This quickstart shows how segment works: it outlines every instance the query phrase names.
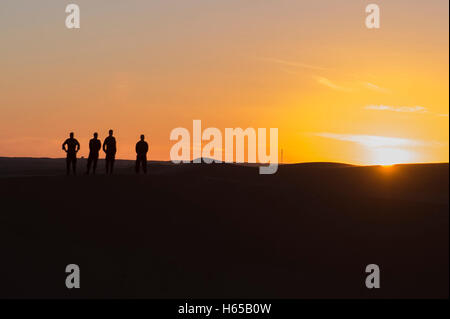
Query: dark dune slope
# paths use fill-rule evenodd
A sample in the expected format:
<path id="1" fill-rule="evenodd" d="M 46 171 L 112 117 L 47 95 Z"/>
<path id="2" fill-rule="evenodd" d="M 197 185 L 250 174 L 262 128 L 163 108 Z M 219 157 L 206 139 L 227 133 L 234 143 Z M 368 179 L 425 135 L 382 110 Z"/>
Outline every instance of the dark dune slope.
<path id="1" fill-rule="evenodd" d="M 399 165 L 389 168 L 310 164 L 283 165 L 275 175 L 259 176 L 257 168 L 225 165 L 151 163 L 149 176 L 134 176 L 131 161 L 120 164 L 116 176 L 62 176 L 62 160 L 42 160 L 48 168 L 39 170 L 31 160 L 13 164 L 14 159 L 1 159 L 0 164 L 0 197 L 2 205 L 0 216 L 0 245 L 2 282 L 0 286 L 0 297 L 62 298 L 79 297 L 169 298 L 220 297 L 332 298 L 448 298 L 448 191 L 449 185 L 448 164 Z M 81 290 L 68 290 L 65 286 L 65 266 L 72 262 L 81 267 Z M 365 266 L 372 263 L 379 264 L 381 271 L 381 289 L 369 291 L 365 286 Z"/>

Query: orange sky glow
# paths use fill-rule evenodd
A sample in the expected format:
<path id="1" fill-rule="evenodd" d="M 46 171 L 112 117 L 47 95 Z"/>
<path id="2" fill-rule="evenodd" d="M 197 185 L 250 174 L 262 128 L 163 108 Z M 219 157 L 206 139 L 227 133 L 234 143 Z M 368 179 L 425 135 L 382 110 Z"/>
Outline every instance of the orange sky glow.
<path id="1" fill-rule="evenodd" d="M 0 156 L 65 157 L 60 145 L 72 130 L 81 144 L 80 156 L 88 156 L 88 142 L 95 131 L 103 141 L 109 129 L 114 129 L 118 144 L 118 158 L 131 159 L 135 158 L 134 145 L 144 133 L 150 145 L 149 160 L 168 160 L 173 141 L 169 140 L 171 130 L 177 127 L 192 129 L 193 120 L 200 119 L 204 128 L 279 128 L 279 149 L 284 151 L 284 162 L 330 161 L 357 164 L 387 164 L 418 162 L 449 162 L 449 66 L 448 1 L 375 1 L 381 8 L 381 29 L 367 29 L 364 24 L 367 1 L 227 0 L 116 1 L 96 0 L 74 0 L 81 8 L 81 28 L 75 31 L 65 28 L 65 2 L 54 0 L 33 1 L 1 0 L 0 5 L 0 37 L 2 41 L 0 53 Z"/>

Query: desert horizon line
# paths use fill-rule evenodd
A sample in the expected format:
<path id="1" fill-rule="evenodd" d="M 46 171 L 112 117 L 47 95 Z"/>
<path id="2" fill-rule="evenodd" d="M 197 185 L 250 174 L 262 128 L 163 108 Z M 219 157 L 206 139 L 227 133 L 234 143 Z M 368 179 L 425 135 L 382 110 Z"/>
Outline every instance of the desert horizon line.
<path id="1" fill-rule="evenodd" d="M 344 162 L 332 161 L 300 161 L 298 162 L 274 162 L 279 165 L 312 164 L 322 164 L 320 163 L 337 164 L 362 167 L 377 166 L 384 166 L 405 165 L 444 164 L 450 164 L 450 162 L 410 162 L 404 163 L 382 164 L 357 164 Z M 222 160 L 222 162 L 218 162 L 206 163 L 202 162 L 198 163 L 194 162 L 194 160 L 203 159 L 208 157 L 201 157 L 199 158 L 192 159 L 187 162 L 179 163 L 182 164 L 233 164 L 238 165 L 242 164 L 259 165 L 268 165 L 268 163 L 254 162 L 226 162 Z M 23 156 L 4 156 L 0 155 L 0 159 L 37 159 L 60 160 L 65 160 L 65 157 L 49 157 L 41 156 L 43 157 Z M 178 165 L 170 160 L 152 159 L 147 162 L 163 162 Z M 135 161 L 135 159 L 129 158 L 116 158 L 116 161 Z M 83 160 L 87 160 L 87 157 L 83 156 L 77 159 Z M 102 158 L 98 160 L 105 160 Z M 215 159 L 209 157 L 209 159 Z"/>

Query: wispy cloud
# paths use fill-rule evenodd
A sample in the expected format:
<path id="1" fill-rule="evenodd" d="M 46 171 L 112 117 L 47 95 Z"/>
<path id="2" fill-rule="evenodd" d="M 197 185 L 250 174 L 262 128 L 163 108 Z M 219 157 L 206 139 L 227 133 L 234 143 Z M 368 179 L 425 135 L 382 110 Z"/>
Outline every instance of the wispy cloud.
<path id="1" fill-rule="evenodd" d="M 349 92 L 353 91 L 353 89 L 348 87 L 344 87 L 336 84 L 330 80 L 324 77 L 316 76 L 315 78 L 318 83 L 338 91 Z"/>
<path id="2" fill-rule="evenodd" d="M 339 91 L 346 92 L 351 92 L 363 88 L 381 93 L 386 93 L 391 92 L 387 89 L 379 86 L 373 83 L 365 81 L 357 80 L 357 76 L 348 74 L 345 76 L 353 78 L 352 83 L 352 87 L 346 87 L 339 85 L 327 78 L 322 76 L 314 76 L 313 78 L 319 83 L 329 88 Z M 275 58 L 263 57 L 258 59 L 260 60 L 284 66 L 283 71 L 292 74 L 296 74 L 295 69 L 299 68 L 312 70 L 317 71 L 336 71 L 336 69 L 306 63 Z"/>
<path id="3" fill-rule="evenodd" d="M 420 106 L 397 106 L 377 105 L 367 105 L 369 106 L 365 106 L 365 109 L 373 110 L 386 111 L 400 112 L 415 113 L 428 113 L 428 112 L 427 108 Z"/>
<path id="4" fill-rule="evenodd" d="M 280 59 L 272 58 L 261 58 L 261 60 L 283 65 L 296 67 L 309 69 L 314 70 L 320 70 L 322 71 L 327 70 L 331 70 L 328 68 L 314 65 L 298 62 L 288 61 Z"/>
<path id="5" fill-rule="evenodd" d="M 372 83 L 366 82 L 361 81 L 351 82 L 351 86 L 342 86 L 337 84 L 329 79 L 324 77 L 317 76 L 313 78 L 315 78 L 317 82 L 330 88 L 336 90 L 340 91 L 349 92 L 356 91 L 362 88 L 367 89 L 381 93 L 386 93 L 390 92 L 389 90 L 381 87 Z"/>
<path id="6" fill-rule="evenodd" d="M 327 138 L 350 142 L 357 143 L 363 146 L 372 148 L 383 147 L 409 147 L 432 146 L 438 146 L 442 144 L 438 142 L 418 140 L 412 139 L 392 137 L 369 135 L 364 135 L 342 134 L 328 133 L 325 132 L 321 133 L 314 133 L 314 135 L 322 137 Z"/>
<path id="7" fill-rule="evenodd" d="M 370 110 L 383 111 L 388 111 L 406 113 L 431 114 L 429 115 L 432 115 L 442 117 L 448 117 L 449 115 L 450 114 L 437 113 L 429 111 L 426 107 L 418 106 L 398 106 L 376 105 L 368 105 L 363 108 Z"/>
<path id="8" fill-rule="evenodd" d="M 375 84 L 368 82 L 362 82 L 362 84 L 365 88 L 378 92 L 383 93 L 387 93 L 391 91 L 387 90 L 389 89 L 383 88 Z"/>

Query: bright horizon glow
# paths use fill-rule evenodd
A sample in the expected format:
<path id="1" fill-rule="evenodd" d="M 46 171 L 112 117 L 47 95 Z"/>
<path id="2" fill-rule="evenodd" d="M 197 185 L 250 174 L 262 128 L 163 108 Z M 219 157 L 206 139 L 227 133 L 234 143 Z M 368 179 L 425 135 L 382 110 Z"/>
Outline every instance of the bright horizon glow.
<path id="1" fill-rule="evenodd" d="M 386 165 L 403 164 L 410 163 L 414 161 L 414 154 L 410 151 L 402 149 L 396 148 L 377 148 L 379 149 L 372 150 L 373 154 L 372 156 L 373 160 L 373 164 L 380 165 Z"/>
<path id="2" fill-rule="evenodd" d="M 435 147 L 439 145 L 439 143 L 401 138 L 380 136 L 358 135 L 335 134 L 329 133 L 319 133 L 315 134 L 322 137 L 340 140 L 348 142 L 357 143 L 363 146 L 368 155 L 368 160 L 366 164 L 373 165 L 389 165 L 411 163 L 415 162 L 417 155 L 413 148 L 424 146 Z"/>

